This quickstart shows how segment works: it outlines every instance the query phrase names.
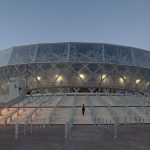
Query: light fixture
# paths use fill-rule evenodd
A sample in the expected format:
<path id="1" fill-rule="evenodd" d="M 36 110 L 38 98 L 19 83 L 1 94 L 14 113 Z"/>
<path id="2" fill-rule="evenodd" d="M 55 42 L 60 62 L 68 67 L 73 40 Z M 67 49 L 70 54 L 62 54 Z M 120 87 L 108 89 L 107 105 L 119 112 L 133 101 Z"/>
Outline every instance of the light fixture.
<path id="1" fill-rule="evenodd" d="M 102 80 L 103 80 L 107 77 L 106 76 L 104 73 L 102 76 Z"/>
<path id="2" fill-rule="evenodd" d="M 55 76 L 56 78 L 56 82 L 59 82 L 63 80 L 63 77 L 61 75 L 57 75 Z"/>
<path id="3" fill-rule="evenodd" d="M 81 79 L 85 79 L 85 75 L 83 74 L 79 74 L 79 75 Z"/>
<path id="4" fill-rule="evenodd" d="M 120 77 L 119 80 L 120 83 L 124 83 L 124 81 L 122 77 Z"/>
<path id="5" fill-rule="evenodd" d="M 136 82 L 137 85 L 140 81 L 140 79 L 137 79 Z"/>
<path id="6" fill-rule="evenodd" d="M 122 78 L 126 80 L 128 78 L 126 76 L 122 76 L 124 77 Z"/>
<path id="7" fill-rule="evenodd" d="M 41 78 L 40 76 L 39 76 L 37 76 L 37 80 L 39 80 L 40 82 Z"/>

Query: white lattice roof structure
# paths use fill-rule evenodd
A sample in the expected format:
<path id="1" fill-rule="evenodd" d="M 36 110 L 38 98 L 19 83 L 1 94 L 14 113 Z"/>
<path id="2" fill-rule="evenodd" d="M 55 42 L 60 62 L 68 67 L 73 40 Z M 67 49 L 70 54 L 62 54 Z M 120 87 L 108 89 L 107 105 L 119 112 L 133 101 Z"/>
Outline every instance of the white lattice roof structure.
<path id="1" fill-rule="evenodd" d="M 98 43 L 91 43 L 69 42 L 65 42 L 61 43 L 46 43 L 17 46 L 0 51 L 0 77 L 1 87 L 2 91 L 6 86 L 4 85 L 7 84 L 10 78 L 15 77 L 24 78 L 27 83 L 27 89 L 44 91 L 47 90 L 51 92 L 60 91 L 77 92 L 97 92 L 97 91 L 101 92 L 108 91 L 112 92 L 121 90 L 126 91 L 150 92 L 150 52 L 145 50 L 140 49 L 131 47 L 108 44 Z"/>

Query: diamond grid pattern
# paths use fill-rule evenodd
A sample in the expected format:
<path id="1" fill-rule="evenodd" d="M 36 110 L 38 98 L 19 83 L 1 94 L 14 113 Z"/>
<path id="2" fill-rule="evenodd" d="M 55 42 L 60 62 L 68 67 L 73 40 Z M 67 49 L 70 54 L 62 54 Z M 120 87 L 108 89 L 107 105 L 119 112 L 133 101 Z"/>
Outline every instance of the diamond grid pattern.
<path id="1" fill-rule="evenodd" d="M 0 56 L 4 56 L 5 61 L 0 62 L 0 78 L 1 86 L 7 83 L 10 77 L 18 77 L 26 79 L 28 88 L 30 89 L 43 88 L 64 88 L 65 90 L 71 88 L 78 89 L 86 87 L 90 89 L 92 88 L 105 87 L 117 88 L 126 89 L 130 89 L 140 91 L 150 92 L 150 87 L 148 83 L 150 82 L 150 52 L 143 50 L 133 48 L 129 47 L 119 46 L 107 44 L 91 43 L 77 43 L 73 42 L 67 43 L 52 43 L 22 46 L 14 47 L 4 51 L 0 52 Z M 139 84 L 135 83 L 136 79 L 140 79 Z M 79 74 L 84 74 L 84 80 Z M 41 80 L 36 79 L 40 75 Z M 105 78 L 101 77 L 105 74 Z M 120 83 L 120 79 L 122 79 L 122 83 Z"/>

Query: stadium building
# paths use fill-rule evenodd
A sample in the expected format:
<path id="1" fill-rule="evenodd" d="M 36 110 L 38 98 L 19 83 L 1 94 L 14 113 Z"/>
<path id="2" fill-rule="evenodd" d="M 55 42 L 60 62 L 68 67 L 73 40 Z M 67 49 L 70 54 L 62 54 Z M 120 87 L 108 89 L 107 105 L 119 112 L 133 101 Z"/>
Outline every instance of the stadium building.
<path id="1" fill-rule="evenodd" d="M 150 118 L 150 52 L 145 50 L 129 47 L 108 44 L 94 43 L 63 42 L 65 43 L 58 43 L 36 44 L 20 46 L 16 46 L 11 48 L 0 51 L 0 135 L 4 136 L 3 141 L 12 137 L 16 139 L 27 136 L 26 139 L 33 133 L 45 132 L 44 134 L 54 135 L 56 139 L 62 137 L 69 138 L 73 125 L 78 131 L 77 133 L 74 129 L 72 133 L 72 138 L 77 137 L 76 139 L 83 138 L 88 135 L 93 136 L 101 135 L 101 140 L 105 135 L 107 136 L 112 135 L 115 139 L 121 135 L 126 135 L 126 131 L 130 132 L 132 127 L 136 128 L 136 132 L 147 134 L 149 130 Z M 81 137 L 82 125 L 88 125 L 88 128 L 84 130 Z M 104 136 L 103 132 L 107 132 Z M 88 129 L 90 129 L 90 135 L 88 130 Z M 136 136 L 138 134 L 132 134 Z M 91 139 L 96 139 L 91 137 Z"/>
<path id="2" fill-rule="evenodd" d="M 111 93 L 126 93 L 131 92 L 150 93 L 150 52 L 148 51 L 131 47 L 108 44 L 98 43 L 90 43 L 68 42 L 61 43 L 53 43 L 33 44 L 29 45 L 17 46 L 0 51 L 0 89 L 1 93 L 7 93 L 10 79 L 14 78 L 18 78 L 25 81 L 26 87 L 27 92 L 40 93 L 45 93 L 68 92 L 70 93 L 75 92 L 88 92 L 98 92 L 102 93 L 106 92 Z"/>

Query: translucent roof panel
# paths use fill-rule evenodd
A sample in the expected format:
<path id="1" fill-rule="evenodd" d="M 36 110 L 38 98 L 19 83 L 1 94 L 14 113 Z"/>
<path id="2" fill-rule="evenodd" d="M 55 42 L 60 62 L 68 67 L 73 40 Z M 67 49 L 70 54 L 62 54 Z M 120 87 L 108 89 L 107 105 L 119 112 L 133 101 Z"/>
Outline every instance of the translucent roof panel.
<path id="1" fill-rule="evenodd" d="M 98 62 L 103 62 L 102 47 L 102 45 L 101 44 L 87 43 L 71 43 L 70 46 L 69 61 L 72 62 L 82 62 L 80 63 L 84 62 L 82 63 L 89 62 L 87 63 L 94 62 L 100 63 Z"/>
<path id="2" fill-rule="evenodd" d="M 70 42 L 65 42 L 61 43 L 46 43 L 27 45 L 22 46 L 18 46 L 0 51 L 0 66 L 15 65 L 21 64 L 36 63 L 67 63 L 65 62 L 74 63 L 103 63 L 110 64 L 136 66 L 140 67 L 149 68 L 150 70 L 150 51 L 134 48 L 123 46 L 109 44 L 95 43 L 90 43 Z"/>
<path id="3" fill-rule="evenodd" d="M 66 62 L 67 60 L 68 48 L 68 44 L 66 43 L 57 43 L 55 44 L 38 44 L 38 50 L 36 54 L 35 61 L 36 62 Z"/>
<path id="4" fill-rule="evenodd" d="M 2 51 L 0 51 L 0 67 L 3 66 L 5 66 L 9 64 L 10 57 L 12 52 L 12 48 L 8 48 L 10 49 L 6 49 Z"/>
<path id="5" fill-rule="evenodd" d="M 119 64 L 124 65 L 133 65 L 133 61 L 132 56 L 131 48 L 127 47 L 112 45 L 105 45 L 104 47 L 105 51 L 104 56 L 106 64 L 107 63 Z"/>
<path id="6" fill-rule="evenodd" d="M 14 47 L 12 53 L 9 64 L 19 64 L 32 63 L 34 61 L 34 57 L 36 49 L 36 45 L 28 45 L 26 46 L 20 46 Z"/>
<path id="7" fill-rule="evenodd" d="M 150 68 L 150 52 L 143 50 L 137 49 L 133 49 L 134 56 L 135 58 L 135 62 L 136 66 L 147 67 L 145 68 Z"/>

